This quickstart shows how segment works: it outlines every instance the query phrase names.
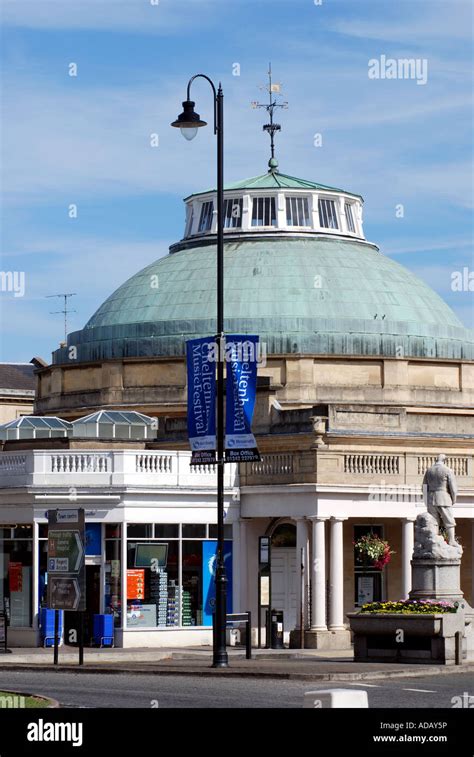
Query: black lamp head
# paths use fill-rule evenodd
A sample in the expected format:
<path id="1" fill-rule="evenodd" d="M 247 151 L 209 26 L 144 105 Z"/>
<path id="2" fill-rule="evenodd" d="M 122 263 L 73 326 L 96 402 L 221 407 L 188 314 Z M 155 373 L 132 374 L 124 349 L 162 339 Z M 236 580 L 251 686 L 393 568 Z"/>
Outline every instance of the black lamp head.
<path id="1" fill-rule="evenodd" d="M 193 101 L 187 100 L 183 102 L 183 111 L 171 125 L 173 127 L 180 128 L 184 137 L 189 140 L 193 139 L 196 135 L 197 129 L 206 126 L 207 122 L 201 120 L 200 115 L 194 111 L 195 102 Z"/>

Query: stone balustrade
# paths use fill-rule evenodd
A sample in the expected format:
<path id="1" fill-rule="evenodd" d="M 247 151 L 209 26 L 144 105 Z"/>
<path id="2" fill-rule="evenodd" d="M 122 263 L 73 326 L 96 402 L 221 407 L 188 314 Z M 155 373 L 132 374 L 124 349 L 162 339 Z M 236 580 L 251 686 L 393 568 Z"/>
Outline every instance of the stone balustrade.
<path id="1" fill-rule="evenodd" d="M 0 452 L 0 488 L 31 486 L 65 487 L 74 486 L 139 486 L 204 487 L 212 489 L 216 487 L 217 465 L 190 466 L 191 453 L 186 451 L 98 450 L 28 450 L 19 454 Z M 238 484 L 238 473 L 236 464 L 225 465 L 224 483 L 228 489 Z"/>
<path id="2" fill-rule="evenodd" d="M 240 477 L 241 485 L 265 485 L 291 483 L 349 484 L 394 484 L 420 487 L 424 473 L 436 460 L 436 455 L 418 454 L 412 452 L 382 453 L 334 451 L 326 450 L 263 454 L 261 462 L 255 463 L 246 463 L 241 466 Z M 474 455 L 447 455 L 447 463 L 453 470 L 461 487 L 474 488 Z"/>

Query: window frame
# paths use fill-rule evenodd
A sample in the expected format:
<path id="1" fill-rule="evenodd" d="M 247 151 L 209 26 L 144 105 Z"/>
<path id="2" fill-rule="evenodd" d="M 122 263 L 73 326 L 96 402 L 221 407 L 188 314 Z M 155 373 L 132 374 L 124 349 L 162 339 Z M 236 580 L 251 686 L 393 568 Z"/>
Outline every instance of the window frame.
<path id="1" fill-rule="evenodd" d="M 207 200 L 201 203 L 199 222 L 198 227 L 198 233 L 203 234 L 208 233 L 212 230 L 212 226 L 214 210 L 214 200 L 213 199 Z M 205 228 L 202 228 L 202 224 L 205 219 L 207 219 L 207 224 Z M 210 211 L 208 210 L 210 205 Z"/>
<path id="2" fill-rule="evenodd" d="M 310 205 L 311 195 L 289 194 L 285 194 L 285 222 L 287 227 L 293 229 L 293 228 L 306 229 L 312 228 L 311 208 Z M 298 207 L 298 201 L 301 201 L 303 204 L 306 203 L 306 217 L 308 222 L 307 224 L 295 224 L 289 223 L 288 208 L 288 204 L 290 204 L 290 208 L 293 201 L 294 201 Z M 297 218 L 299 219 L 299 212 L 297 207 Z M 293 209 L 291 215 L 293 218 Z M 303 209 L 303 216 L 305 213 Z"/>
<path id="3" fill-rule="evenodd" d="M 275 195 L 253 195 L 251 198 L 252 206 L 251 210 L 250 227 L 252 230 L 269 229 L 273 229 L 278 228 L 278 209 Z M 256 216 L 258 221 L 258 203 L 263 200 L 263 211 L 262 224 L 254 223 L 254 211 L 255 203 L 257 203 L 257 212 Z M 269 213 L 268 213 L 270 221 L 274 220 L 274 222 L 269 224 L 270 225 L 264 223 L 266 214 L 265 209 L 265 201 L 269 201 Z"/>
<path id="4" fill-rule="evenodd" d="M 340 232 L 341 230 L 340 215 L 338 211 L 338 199 L 334 197 L 318 196 L 318 213 L 319 227 L 327 231 Z M 325 214 L 328 220 L 329 220 L 326 206 L 321 206 L 321 203 L 332 203 L 334 210 L 334 214 L 336 222 L 336 226 L 325 226 L 322 221 L 323 221 L 323 207 L 325 208 Z"/>
<path id="5" fill-rule="evenodd" d="M 238 229 L 242 230 L 243 212 L 243 196 L 224 197 L 224 214 L 223 223 L 224 231 L 229 232 Z M 238 203 L 240 210 L 240 216 L 237 217 L 232 215 L 232 209 Z M 232 222 L 235 220 L 239 222 L 235 224 L 227 225 L 228 220 Z M 231 212 L 229 215 L 227 212 L 230 203 L 232 203 L 230 206 Z"/>
<path id="6" fill-rule="evenodd" d="M 348 233 L 353 234 L 357 234 L 357 228 L 355 212 L 354 211 L 356 204 L 355 202 L 351 202 L 347 200 L 344 200 L 344 213 L 346 221 L 346 228 Z M 349 227 L 352 225 L 352 228 Z"/>

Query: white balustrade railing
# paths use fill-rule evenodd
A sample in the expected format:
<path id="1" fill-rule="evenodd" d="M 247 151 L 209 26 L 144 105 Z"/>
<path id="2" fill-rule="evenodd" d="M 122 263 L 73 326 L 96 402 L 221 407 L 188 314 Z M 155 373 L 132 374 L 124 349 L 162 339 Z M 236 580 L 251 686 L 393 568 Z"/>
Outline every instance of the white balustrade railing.
<path id="1" fill-rule="evenodd" d="M 169 474 L 173 473 L 173 454 L 146 452 L 148 453 L 140 453 L 136 454 L 136 464 L 135 469 L 137 473 L 151 473 L 156 474 L 165 473 Z"/>
<path id="2" fill-rule="evenodd" d="M 108 453 L 88 453 L 80 452 L 78 453 L 52 453 L 50 458 L 51 466 L 49 473 L 108 473 L 111 469 L 111 459 Z"/>
<path id="3" fill-rule="evenodd" d="M 0 452 L 0 487 L 29 485 L 56 486 L 115 486 L 152 486 L 215 487 L 217 468 L 215 464 L 196 466 L 190 466 L 191 453 L 186 451 L 140 450 L 29 450 L 21 454 Z M 237 465 L 226 465 L 224 480 L 226 487 L 236 486 Z"/>

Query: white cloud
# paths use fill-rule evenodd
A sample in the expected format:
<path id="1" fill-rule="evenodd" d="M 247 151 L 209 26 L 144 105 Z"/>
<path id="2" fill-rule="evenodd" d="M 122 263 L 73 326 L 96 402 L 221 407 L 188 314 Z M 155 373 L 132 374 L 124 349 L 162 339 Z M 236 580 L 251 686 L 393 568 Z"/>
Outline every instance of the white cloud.
<path id="1" fill-rule="evenodd" d="M 2 21 L 4 26 L 21 27 L 36 29 L 100 30 L 106 32 L 122 31 L 146 34 L 169 34 L 173 32 L 181 33 L 188 28 L 212 22 L 212 15 L 208 18 L 207 10 L 215 6 L 216 0 L 161 0 L 157 3 L 152 0 L 2 0 Z"/>
<path id="2" fill-rule="evenodd" d="M 376 17 L 380 15 L 374 12 L 372 20 L 355 17 L 351 19 L 342 19 L 328 24 L 328 28 L 345 35 L 365 39 L 373 39 L 405 43 L 410 41 L 419 45 L 424 43 L 428 40 L 440 40 L 444 39 L 455 44 L 457 40 L 472 40 L 472 5 L 471 0 L 431 0 L 431 2 L 412 2 L 403 4 L 399 1 L 394 7 L 397 11 L 397 17 L 381 21 Z M 375 8 L 378 2 L 373 2 L 371 8 Z M 400 21 L 400 16 L 405 17 L 405 22 Z"/>

